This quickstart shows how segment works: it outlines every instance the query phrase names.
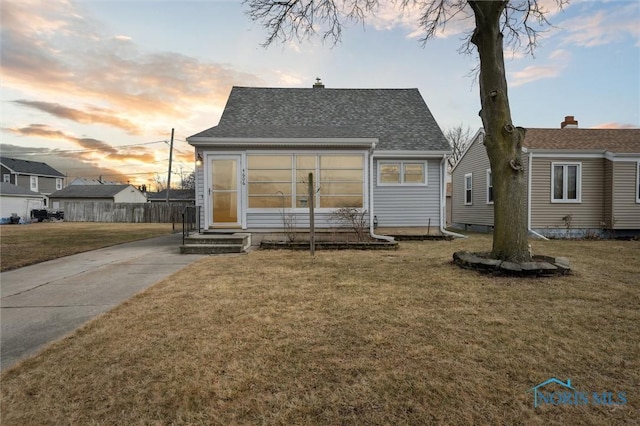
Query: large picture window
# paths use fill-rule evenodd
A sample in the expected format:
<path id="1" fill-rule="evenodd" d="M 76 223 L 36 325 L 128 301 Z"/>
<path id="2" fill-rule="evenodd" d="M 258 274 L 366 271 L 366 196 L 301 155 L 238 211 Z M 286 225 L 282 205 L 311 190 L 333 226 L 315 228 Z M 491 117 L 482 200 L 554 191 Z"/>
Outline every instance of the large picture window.
<path id="1" fill-rule="evenodd" d="M 552 163 L 551 168 L 551 202 L 581 202 L 581 163 Z"/>
<path id="2" fill-rule="evenodd" d="M 427 185 L 426 174 L 426 162 L 422 161 L 418 162 L 386 161 L 380 161 L 378 164 L 378 186 L 393 185 Z"/>
<path id="3" fill-rule="evenodd" d="M 364 154 L 303 154 L 273 155 L 251 154 L 248 157 L 248 186 L 249 208 L 307 208 L 309 201 L 308 187 L 309 173 L 314 174 L 314 196 L 315 206 L 319 208 L 363 207 L 364 169 Z"/>

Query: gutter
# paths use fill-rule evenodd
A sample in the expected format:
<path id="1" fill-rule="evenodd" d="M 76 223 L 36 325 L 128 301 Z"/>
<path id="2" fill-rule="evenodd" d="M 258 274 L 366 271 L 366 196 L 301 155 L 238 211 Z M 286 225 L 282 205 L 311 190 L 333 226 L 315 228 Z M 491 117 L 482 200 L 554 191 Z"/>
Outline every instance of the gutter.
<path id="1" fill-rule="evenodd" d="M 528 154 L 528 171 L 527 194 L 527 228 L 529 232 L 539 238 L 545 240 L 549 240 L 546 237 L 536 232 L 531 229 L 531 199 L 532 171 L 532 162 L 533 152 L 529 151 Z"/>
<path id="2" fill-rule="evenodd" d="M 372 238 L 384 240 L 390 242 L 395 242 L 395 239 L 392 237 L 375 234 L 373 217 L 375 217 L 374 212 L 374 200 L 373 189 L 374 185 L 373 174 L 373 154 L 374 146 L 369 151 L 369 233 Z"/>
<path id="3" fill-rule="evenodd" d="M 467 236 L 449 231 L 445 229 L 446 207 L 446 153 L 442 158 L 440 165 L 441 172 L 440 181 L 441 179 L 440 188 L 440 231 L 441 233 L 459 238 L 468 238 Z"/>

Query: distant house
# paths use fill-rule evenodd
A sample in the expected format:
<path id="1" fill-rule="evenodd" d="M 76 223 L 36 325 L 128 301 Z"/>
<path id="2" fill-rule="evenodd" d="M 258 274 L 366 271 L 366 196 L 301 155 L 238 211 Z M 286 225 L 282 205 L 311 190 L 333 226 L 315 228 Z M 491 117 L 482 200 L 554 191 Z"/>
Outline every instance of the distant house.
<path id="1" fill-rule="evenodd" d="M 0 157 L 0 172 L 2 175 L 2 182 L 12 184 L 33 192 L 48 195 L 64 187 L 64 175 L 45 163 L 32 161 L 15 159 L 6 157 Z"/>
<path id="2" fill-rule="evenodd" d="M 536 128 L 527 129 L 522 152 L 526 178 L 528 183 L 527 196 L 528 224 L 531 231 L 546 236 L 559 237 L 563 236 L 574 237 L 609 234 L 640 234 L 640 129 L 579 129 L 573 116 L 567 116 L 560 129 Z M 454 227 L 491 230 L 493 226 L 493 200 L 491 172 L 488 157 L 483 143 L 484 133 L 480 130 L 452 171 L 452 222 Z"/>
<path id="3" fill-rule="evenodd" d="M 32 209 L 40 209 L 44 208 L 45 202 L 45 196 L 43 195 L 15 185 L 10 183 L 0 182 L 0 217 L 3 221 L 11 216 L 16 215 L 26 220 L 30 217 L 30 213 Z"/>
<path id="4" fill-rule="evenodd" d="M 169 203 L 188 205 L 195 205 L 195 189 L 171 189 L 169 192 Z M 152 193 L 147 193 L 147 197 L 148 201 L 153 203 L 160 202 L 167 202 L 167 190 L 163 190 L 158 192 Z"/>
<path id="5" fill-rule="evenodd" d="M 82 177 L 77 177 L 67 185 L 117 185 L 121 183 L 111 181 L 107 181 L 101 178 L 97 179 Z"/>
<path id="6" fill-rule="evenodd" d="M 132 185 L 123 184 L 117 185 L 71 185 L 53 193 L 49 197 L 52 208 L 57 209 L 64 209 L 64 202 L 96 202 L 119 203 L 146 203 L 147 199 L 143 193 Z"/>
<path id="7" fill-rule="evenodd" d="M 196 170 L 196 202 L 201 208 L 201 224 L 208 229 L 242 229 L 250 231 L 282 229 L 285 210 L 299 229 L 309 228 L 309 173 L 314 175 L 313 201 L 316 228 L 336 228 L 335 215 L 341 208 L 354 209 L 363 213 L 370 230 L 385 233 L 401 228 L 425 229 L 431 225 L 435 233 L 444 228 L 444 218 L 446 157 L 450 152 L 450 147 L 419 91 L 415 89 L 330 89 L 319 81 L 310 88 L 279 88 L 233 87 L 218 125 L 187 138 L 196 151 L 199 165 Z"/>

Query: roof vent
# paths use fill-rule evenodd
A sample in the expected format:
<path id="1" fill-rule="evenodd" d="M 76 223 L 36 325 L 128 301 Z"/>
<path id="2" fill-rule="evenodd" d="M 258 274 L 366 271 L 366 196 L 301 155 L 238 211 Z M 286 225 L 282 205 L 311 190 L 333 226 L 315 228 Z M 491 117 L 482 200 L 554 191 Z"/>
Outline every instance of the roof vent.
<path id="1" fill-rule="evenodd" d="M 316 78 L 316 81 L 313 86 L 314 89 L 321 89 L 325 87 L 320 78 Z"/>
<path id="2" fill-rule="evenodd" d="M 575 120 L 574 116 L 565 116 L 565 120 L 561 123 L 561 128 L 578 128 L 578 122 L 579 121 Z"/>

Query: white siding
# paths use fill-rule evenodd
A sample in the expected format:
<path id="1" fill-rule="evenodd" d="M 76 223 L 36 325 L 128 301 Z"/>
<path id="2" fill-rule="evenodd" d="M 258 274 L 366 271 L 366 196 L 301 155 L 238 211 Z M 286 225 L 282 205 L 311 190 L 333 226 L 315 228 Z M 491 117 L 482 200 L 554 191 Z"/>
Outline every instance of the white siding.
<path id="1" fill-rule="evenodd" d="M 427 186 L 378 186 L 377 177 L 378 161 L 399 161 L 399 159 L 391 159 L 375 157 L 373 163 L 373 176 L 374 181 L 373 198 L 374 214 L 377 218 L 379 228 L 398 227 L 427 227 L 430 219 L 431 227 L 440 225 L 440 159 L 427 159 Z M 416 157 L 407 161 L 420 161 Z"/>
<path id="2" fill-rule="evenodd" d="M 280 231 L 284 229 L 283 220 L 283 215 L 281 211 L 276 211 L 272 213 L 247 213 L 247 229 L 272 229 Z M 314 223 L 316 228 L 333 228 L 344 227 L 346 223 L 342 223 L 334 218 L 331 213 L 319 212 L 315 212 Z M 291 213 L 295 217 L 294 222 L 296 228 L 309 229 L 309 215 L 308 211 L 299 211 L 295 213 Z M 288 219 L 290 213 L 286 213 Z"/>
<path id="3" fill-rule="evenodd" d="M 44 202 L 42 198 L 19 196 L 5 195 L 1 196 L 0 207 L 1 208 L 0 217 L 7 218 L 15 213 L 20 217 L 27 219 L 30 217 L 30 213 L 32 209 L 42 209 L 44 206 Z"/>

